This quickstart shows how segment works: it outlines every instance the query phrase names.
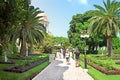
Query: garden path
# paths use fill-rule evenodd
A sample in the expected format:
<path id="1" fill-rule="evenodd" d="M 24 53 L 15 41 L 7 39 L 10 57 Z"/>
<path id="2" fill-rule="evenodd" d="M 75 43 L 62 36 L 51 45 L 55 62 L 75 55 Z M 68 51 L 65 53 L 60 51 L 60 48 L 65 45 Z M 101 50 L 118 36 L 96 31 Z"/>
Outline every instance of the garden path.
<path id="1" fill-rule="evenodd" d="M 72 59 L 70 59 L 70 65 L 67 65 L 65 59 L 57 59 L 55 60 L 41 72 L 31 80 L 94 80 L 87 72 L 83 72 L 85 71 L 80 67 L 75 67 L 75 61 Z"/>

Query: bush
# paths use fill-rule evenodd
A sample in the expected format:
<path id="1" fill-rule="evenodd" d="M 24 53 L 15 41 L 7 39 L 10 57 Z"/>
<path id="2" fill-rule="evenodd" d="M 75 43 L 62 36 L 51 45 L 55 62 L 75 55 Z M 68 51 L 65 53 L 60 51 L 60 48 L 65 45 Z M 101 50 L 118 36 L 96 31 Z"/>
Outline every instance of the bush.
<path id="1" fill-rule="evenodd" d="M 113 50 L 114 55 L 115 54 L 119 54 L 120 52 L 120 48 Z"/>
<path id="2" fill-rule="evenodd" d="M 87 52 L 85 53 L 90 54 L 98 54 L 98 51 L 96 50 L 87 50 Z"/>
<path id="3" fill-rule="evenodd" d="M 103 54 L 101 53 L 106 54 L 107 52 L 107 50 L 98 50 L 98 54 Z"/>
<path id="4" fill-rule="evenodd" d="M 14 72 L 19 73 L 21 73 L 29 70 L 30 69 L 35 67 L 49 60 L 49 58 L 48 57 L 44 57 L 43 59 L 33 63 L 32 61 L 28 61 L 30 60 L 23 62 L 25 63 L 19 64 L 15 64 L 15 66 L 11 66 L 4 69 L 6 71 Z"/>
<path id="5" fill-rule="evenodd" d="M 15 45 L 13 45 L 13 53 L 17 54 L 18 52 L 18 47 Z"/>

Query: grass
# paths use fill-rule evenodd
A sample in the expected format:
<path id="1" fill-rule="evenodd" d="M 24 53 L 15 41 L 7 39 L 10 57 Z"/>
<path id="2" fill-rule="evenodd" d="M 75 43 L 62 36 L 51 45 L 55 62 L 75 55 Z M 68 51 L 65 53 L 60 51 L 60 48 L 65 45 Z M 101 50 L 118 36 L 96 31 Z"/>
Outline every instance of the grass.
<path id="1" fill-rule="evenodd" d="M 10 66 L 10 64 L 1 64 L 0 69 L 0 80 L 25 80 L 25 78 L 30 77 L 34 77 L 32 75 L 36 76 L 35 75 L 35 74 L 40 72 L 42 70 L 47 66 L 48 66 L 49 62 L 47 62 L 49 61 L 45 62 L 42 64 L 27 71 L 23 73 L 20 73 L 8 72 L 3 71 L 4 68 L 8 66 Z M 26 79 L 29 80 L 31 79 Z"/>
<path id="2" fill-rule="evenodd" d="M 104 74 L 92 67 L 88 65 L 88 72 L 94 79 L 95 80 L 120 80 L 120 74 L 118 75 L 108 75 Z M 80 63 L 83 68 L 84 66 L 84 62 L 81 61 Z M 114 65 L 114 60 L 112 61 L 113 60 L 109 61 L 106 61 L 106 63 L 109 62 L 113 63 Z M 118 67 L 117 65 L 116 67 Z M 104 61 L 104 62 L 105 62 L 105 61 Z"/>
<path id="3" fill-rule="evenodd" d="M 114 63 L 116 62 L 120 62 L 120 60 L 100 60 L 102 61 L 106 64 L 108 64 L 114 66 L 116 68 L 120 68 L 120 65 Z"/>
<path id="4" fill-rule="evenodd" d="M 120 75 L 108 75 L 104 74 L 97 70 L 92 67 L 89 67 L 88 69 L 89 71 L 88 72 L 94 79 L 95 80 L 120 80 Z"/>

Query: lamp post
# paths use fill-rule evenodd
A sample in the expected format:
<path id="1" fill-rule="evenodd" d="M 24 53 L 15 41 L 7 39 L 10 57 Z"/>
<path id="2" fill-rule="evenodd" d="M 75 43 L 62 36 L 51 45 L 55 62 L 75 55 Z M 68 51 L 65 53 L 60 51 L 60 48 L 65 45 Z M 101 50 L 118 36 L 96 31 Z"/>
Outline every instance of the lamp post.
<path id="1" fill-rule="evenodd" d="M 86 38 L 89 38 L 89 34 L 88 34 L 87 30 L 83 30 L 85 31 L 79 36 L 82 38 L 84 38 L 84 47 L 85 45 L 84 50 L 84 66 L 86 72 L 87 70 L 87 64 L 86 51 Z"/>

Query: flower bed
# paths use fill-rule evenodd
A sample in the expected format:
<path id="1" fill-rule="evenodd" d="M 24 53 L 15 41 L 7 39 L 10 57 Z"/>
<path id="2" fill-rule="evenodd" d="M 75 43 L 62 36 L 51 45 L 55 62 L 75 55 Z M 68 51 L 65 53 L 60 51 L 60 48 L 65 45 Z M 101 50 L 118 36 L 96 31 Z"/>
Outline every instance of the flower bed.
<path id="1" fill-rule="evenodd" d="M 18 68 L 18 66 L 11 66 L 7 68 L 3 69 L 6 71 L 12 72 L 21 73 L 29 70 L 30 69 L 43 63 L 46 61 L 48 61 L 50 59 L 47 57 L 41 60 L 42 61 L 36 62 L 36 63 L 29 66 L 27 66 L 23 68 Z"/>
<path id="2" fill-rule="evenodd" d="M 120 65 L 120 62 L 117 62 L 115 63 Z"/>
<path id="3" fill-rule="evenodd" d="M 95 64 L 91 62 L 87 62 L 87 64 L 93 67 L 101 72 L 105 74 L 110 75 L 120 74 L 120 69 L 116 68 L 112 68 L 112 71 L 109 71 Z M 83 59 L 80 60 L 85 61 Z M 109 67 L 108 64 L 107 67 Z M 105 66 L 105 65 L 104 64 L 104 66 Z"/>
<path id="4" fill-rule="evenodd" d="M 100 71 L 105 74 L 111 75 L 120 74 L 120 69 L 114 68 L 113 67 L 113 71 L 109 71 L 105 69 L 104 69 L 101 67 L 94 64 L 90 62 L 88 62 L 89 65 Z"/>

